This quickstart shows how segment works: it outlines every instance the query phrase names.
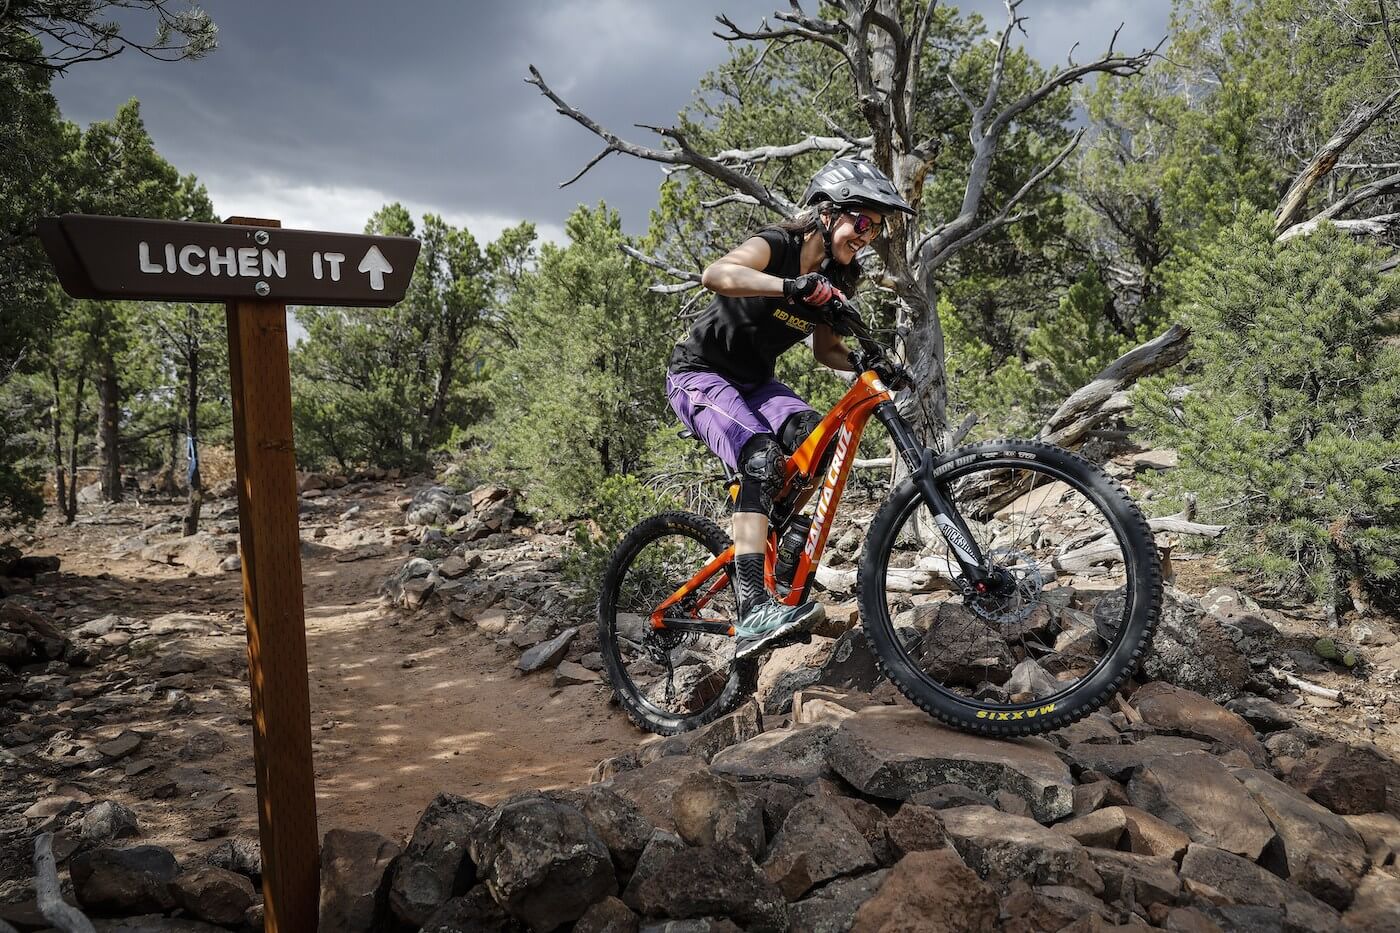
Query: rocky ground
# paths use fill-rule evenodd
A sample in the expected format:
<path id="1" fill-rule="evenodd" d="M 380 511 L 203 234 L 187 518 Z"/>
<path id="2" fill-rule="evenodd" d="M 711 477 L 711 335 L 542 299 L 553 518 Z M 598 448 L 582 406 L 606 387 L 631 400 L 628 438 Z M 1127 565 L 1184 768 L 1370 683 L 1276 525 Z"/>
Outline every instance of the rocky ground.
<path id="1" fill-rule="evenodd" d="M 832 636 L 777 652 L 765 665 L 755 701 L 697 734 L 646 740 L 606 701 L 593 625 L 560 577 L 564 527 L 518 516 L 508 490 L 486 486 L 469 493 L 384 477 L 304 479 L 302 527 L 322 855 L 322 930 L 1095 930 L 1400 930 L 1400 651 L 1389 619 L 1353 616 L 1332 627 L 1317 613 L 1260 606 L 1224 584 L 1229 577 L 1178 545 L 1155 655 L 1123 700 L 1050 737 L 995 742 L 945 730 L 911 707 L 875 671 L 838 573 L 828 593 Z M 257 928 L 257 855 L 233 504 L 225 498 L 206 508 L 208 533 L 180 540 L 174 502 L 94 509 L 73 529 L 46 526 L 25 551 L 62 564 L 27 563 L 28 578 L 0 578 L 0 903 L 0 918 L 24 930 L 46 926 L 33 910 L 29 863 L 36 835 L 51 831 L 66 892 L 94 916 L 145 916 L 100 929 L 212 930 Z M 850 567 L 869 509 L 854 508 L 852 525 L 833 536 L 832 569 Z M 1127 457 L 1113 467 L 1125 479 L 1159 464 Z"/>

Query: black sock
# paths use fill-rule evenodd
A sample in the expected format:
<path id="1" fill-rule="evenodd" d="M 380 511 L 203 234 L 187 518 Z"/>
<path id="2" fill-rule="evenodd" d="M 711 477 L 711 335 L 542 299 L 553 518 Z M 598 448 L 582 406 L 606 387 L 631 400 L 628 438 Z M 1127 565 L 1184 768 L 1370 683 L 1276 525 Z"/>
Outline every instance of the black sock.
<path id="1" fill-rule="evenodd" d="M 760 554 L 737 554 L 734 559 L 736 570 L 736 580 L 741 616 L 745 614 L 753 607 L 771 599 L 764 584 L 764 556 Z"/>

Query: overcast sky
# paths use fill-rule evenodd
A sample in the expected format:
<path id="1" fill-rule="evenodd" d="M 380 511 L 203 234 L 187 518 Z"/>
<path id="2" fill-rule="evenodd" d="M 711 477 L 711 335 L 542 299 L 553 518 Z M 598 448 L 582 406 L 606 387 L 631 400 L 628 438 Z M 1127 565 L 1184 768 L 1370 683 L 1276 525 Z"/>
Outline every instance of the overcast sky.
<path id="1" fill-rule="evenodd" d="M 716 12 L 753 27 L 786 0 L 569 0 L 565 2 L 520 2 L 208 0 L 204 5 L 219 26 L 219 48 L 198 62 L 158 63 L 129 50 L 111 61 L 77 66 L 54 84 L 64 115 L 82 124 L 110 117 L 121 102 L 136 96 L 159 150 L 183 172 L 194 172 L 207 184 L 218 213 L 280 218 L 285 226 L 358 232 L 371 212 L 388 201 L 403 201 L 415 214 L 436 211 L 485 240 L 522 219 L 536 220 L 545 236 L 558 239 L 562 221 L 577 203 L 603 200 L 622 210 L 628 230 L 643 230 L 661 177 L 657 166 L 615 154 L 570 188 L 557 188 L 602 147 L 596 137 L 561 115 L 524 79 L 531 62 L 566 100 L 627 137 L 651 145 L 656 138 L 632 123 L 670 124 L 704 73 L 724 60 L 727 44 L 711 36 Z M 1169 2 L 1157 0 L 1026 0 L 1027 47 L 1040 60 L 1060 63 L 1076 41 L 1079 61 L 1100 52 L 1119 23 L 1126 22 L 1118 47 L 1134 50 L 1165 35 Z M 1000 2 L 962 0 L 961 9 L 981 11 L 996 26 L 1005 18 Z M 149 22 L 132 21 L 128 32 L 149 32 Z"/>

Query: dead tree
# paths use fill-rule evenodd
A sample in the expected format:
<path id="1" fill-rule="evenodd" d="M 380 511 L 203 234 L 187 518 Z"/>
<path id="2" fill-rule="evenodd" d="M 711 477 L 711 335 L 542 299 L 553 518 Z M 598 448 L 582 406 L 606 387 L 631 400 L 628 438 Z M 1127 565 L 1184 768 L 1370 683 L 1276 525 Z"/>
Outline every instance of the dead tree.
<path id="1" fill-rule="evenodd" d="M 718 37 L 729 42 L 749 41 L 783 45 L 813 43 L 829 50 L 837 66 L 848 73 L 865 127 L 833 127 L 835 135 L 710 154 L 698 151 L 676 127 L 642 126 L 662 137 L 660 147 L 643 146 L 623 139 L 562 99 L 532 65 L 528 80 L 552 101 L 558 111 L 586 128 L 604 141 L 604 148 L 564 185 L 572 184 L 603 159 L 615 152 L 707 175 L 734 192 L 705 206 L 739 202 L 758 206 L 778 218 L 791 216 L 799 208 L 758 178 L 754 166 L 810 152 L 859 153 L 873 160 L 893 181 L 905 199 L 917 209 L 940 148 L 938 135 L 921 135 L 918 85 L 937 0 L 930 0 L 909 18 L 896 0 L 838 0 L 829 6 L 829 16 L 811 16 L 794 0 L 755 29 L 743 29 L 723 15 Z M 899 214 L 888 219 L 886 233 L 874 245 L 884 270 L 880 281 L 897 296 L 897 325 L 918 386 L 905 401 L 931 441 L 947 444 L 947 388 L 943 335 L 937 312 L 938 287 L 935 272 L 957 254 L 992 232 L 1027 217 L 1023 205 L 1028 195 L 1059 167 L 1081 141 L 1081 130 L 1001 204 L 986 204 L 987 185 L 998 150 L 1012 124 L 1055 94 L 1095 74 L 1122 76 L 1139 74 L 1155 54 L 1155 49 L 1124 56 L 1110 48 L 1093 62 L 1068 65 L 1051 73 L 1038 87 L 1010 102 L 1003 99 L 1004 70 L 1013 35 L 1025 22 L 1018 12 L 1022 0 L 1005 0 L 1006 13 L 985 88 L 962 88 L 949 73 L 943 77 L 969 112 L 968 134 L 973 148 L 958 214 L 929 228 Z M 668 291 L 697 287 L 698 271 L 675 270 L 683 280 Z M 671 273 L 666 263 L 656 259 L 650 264 Z"/>

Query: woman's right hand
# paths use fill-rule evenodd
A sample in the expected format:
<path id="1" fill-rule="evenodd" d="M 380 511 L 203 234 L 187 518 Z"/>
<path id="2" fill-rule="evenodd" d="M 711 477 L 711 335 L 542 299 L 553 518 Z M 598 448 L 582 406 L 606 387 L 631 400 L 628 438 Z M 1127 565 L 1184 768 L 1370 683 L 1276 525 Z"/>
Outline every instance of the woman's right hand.
<path id="1" fill-rule="evenodd" d="M 845 301 L 845 296 L 825 277 L 819 273 L 813 272 L 784 280 L 783 287 L 784 297 L 789 300 L 800 300 L 809 305 L 822 306 L 837 298 Z"/>

